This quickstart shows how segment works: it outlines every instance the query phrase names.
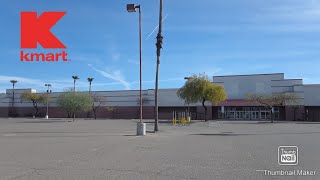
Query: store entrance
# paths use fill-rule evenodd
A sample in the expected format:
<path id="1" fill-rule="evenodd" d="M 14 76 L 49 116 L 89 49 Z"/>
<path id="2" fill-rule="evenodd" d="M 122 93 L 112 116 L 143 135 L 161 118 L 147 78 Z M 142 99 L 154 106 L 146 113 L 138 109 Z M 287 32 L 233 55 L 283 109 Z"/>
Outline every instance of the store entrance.
<path id="1" fill-rule="evenodd" d="M 225 107 L 224 113 L 221 112 L 221 108 L 219 108 L 219 117 L 220 119 L 224 118 L 224 119 L 243 120 L 267 120 L 271 119 L 271 114 L 269 110 L 263 107 Z M 280 115 L 279 107 L 275 107 L 274 110 L 274 119 L 279 119 Z"/>

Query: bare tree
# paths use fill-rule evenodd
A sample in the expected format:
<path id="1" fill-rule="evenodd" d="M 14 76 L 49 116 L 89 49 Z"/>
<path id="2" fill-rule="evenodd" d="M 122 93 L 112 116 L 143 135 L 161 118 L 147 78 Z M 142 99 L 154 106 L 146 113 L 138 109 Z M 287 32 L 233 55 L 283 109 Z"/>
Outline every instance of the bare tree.
<path id="1" fill-rule="evenodd" d="M 99 108 L 105 104 L 105 99 L 102 97 L 98 96 L 95 94 L 93 95 L 91 95 L 93 103 L 92 104 L 92 110 L 94 115 L 94 119 L 98 118 L 97 117 L 97 112 Z"/>
<path id="2" fill-rule="evenodd" d="M 296 103 L 298 98 L 297 97 L 295 94 L 279 93 L 277 94 L 268 95 L 250 94 L 248 95 L 247 100 L 252 102 L 256 102 L 260 104 L 269 110 L 271 117 L 271 123 L 275 122 L 274 121 L 273 114 L 273 108 L 279 106 L 283 106 L 287 103 L 291 104 L 292 103 Z"/>
<path id="3" fill-rule="evenodd" d="M 296 121 L 297 120 L 296 117 L 296 113 L 297 109 L 298 109 L 300 108 L 305 106 L 301 105 L 290 105 L 290 106 L 293 110 L 294 111 L 293 114 L 294 115 L 293 120 Z"/>
<path id="4" fill-rule="evenodd" d="M 38 103 L 43 103 L 47 102 L 48 99 L 47 98 L 45 94 L 40 94 L 29 92 L 25 91 L 27 92 L 24 92 L 21 96 L 21 100 L 24 101 L 32 102 L 33 106 L 35 110 L 35 112 L 34 116 L 37 117 L 38 117 L 39 108 L 38 107 Z"/>
<path id="5" fill-rule="evenodd" d="M 117 109 L 116 107 L 106 107 L 106 108 L 108 112 L 112 112 L 112 118 L 115 118 L 115 116 Z"/>

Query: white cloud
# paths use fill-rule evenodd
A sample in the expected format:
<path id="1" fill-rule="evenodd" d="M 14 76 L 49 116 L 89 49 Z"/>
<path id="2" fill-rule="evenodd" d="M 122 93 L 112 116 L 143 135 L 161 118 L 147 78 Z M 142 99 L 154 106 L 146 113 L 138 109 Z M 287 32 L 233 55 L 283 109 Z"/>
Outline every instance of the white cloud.
<path id="1" fill-rule="evenodd" d="M 22 77 L 14 76 L 10 76 L 0 75 L 0 82 L 2 85 L 0 86 L 1 92 L 5 92 L 5 89 L 10 88 L 12 87 L 12 83 L 11 85 L 10 80 L 17 80 L 18 82 L 15 87 L 18 89 L 21 88 L 29 88 L 27 87 L 37 88 L 44 87 L 45 84 L 46 83 L 40 80 L 33 79 Z"/>
<path id="2" fill-rule="evenodd" d="M 122 74 L 120 70 L 115 70 L 107 72 L 107 71 L 100 70 L 94 67 L 93 65 L 89 64 L 87 65 L 93 69 L 93 70 L 97 72 L 101 75 L 110 79 L 114 80 L 118 82 L 125 87 L 126 90 L 128 90 L 132 87 L 129 86 L 131 86 L 129 82 L 125 81 L 125 79 Z"/>
<path id="3" fill-rule="evenodd" d="M 180 81 L 184 81 L 184 79 L 182 78 L 169 78 L 171 79 L 159 80 L 159 82 L 165 82 Z M 142 84 L 147 83 L 155 83 L 155 80 L 149 80 L 145 81 L 142 81 Z M 131 84 L 138 84 L 141 82 L 139 81 L 135 81 L 131 82 Z"/>
<path id="4" fill-rule="evenodd" d="M 119 60 L 121 56 L 120 53 L 117 52 L 113 52 L 112 55 L 112 60 L 114 61 L 118 61 Z"/>
<path id="5" fill-rule="evenodd" d="M 136 65 L 139 65 L 139 61 L 138 60 L 134 60 L 130 59 L 129 58 L 128 63 Z"/>
<path id="6" fill-rule="evenodd" d="M 49 80 L 43 81 L 45 80 L 34 79 L 16 76 L 10 76 L 0 75 L 0 83 L 5 85 L 0 86 L 0 93 L 2 93 L 6 91 L 4 90 L 12 87 L 12 85 L 9 80 L 16 80 L 19 82 L 16 84 L 16 88 L 31 88 L 35 89 L 40 92 L 46 89 L 45 84 L 49 83 L 52 84 L 52 89 L 57 91 L 61 91 L 68 88 L 73 87 L 73 81 L 70 76 L 70 79 L 61 79 Z M 89 86 L 87 81 L 81 79 L 76 82 L 76 87 L 79 88 L 86 88 Z M 114 84 L 116 83 L 106 83 L 102 84 L 95 84 L 95 86 L 101 86 Z"/>
<path id="7" fill-rule="evenodd" d="M 315 21 L 313 20 L 319 21 L 320 13 L 320 3 L 319 1 L 309 0 L 303 0 L 305 1 L 285 2 L 281 2 L 281 1 L 273 6 L 269 7 L 266 7 L 265 9 L 260 16 L 264 16 L 269 19 L 278 21 L 281 20 L 288 20 L 297 22 L 302 21 Z"/>

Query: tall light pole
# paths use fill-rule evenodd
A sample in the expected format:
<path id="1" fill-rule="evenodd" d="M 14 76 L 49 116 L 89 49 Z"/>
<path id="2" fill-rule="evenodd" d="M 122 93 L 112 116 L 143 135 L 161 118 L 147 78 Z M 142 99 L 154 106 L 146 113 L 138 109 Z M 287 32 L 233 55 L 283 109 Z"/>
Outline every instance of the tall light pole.
<path id="1" fill-rule="evenodd" d="M 91 97 L 91 91 L 92 83 L 94 79 L 93 77 L 88 77 L 87 79 L 89 83 L 89 95 L 93 100 L 95 99 Z M 94 103 L 96 102 L 92 102 L 92 109 L 94 112 Z M 90 111 L 88 111 L 87 116 L 88 119 L 90 116 Z"/>
<path id="2" fill-rule="evenodd" d="M 132 12 L 136 12 L 136 9 L 139 9 L 139 45 L 140 64 L 140 121 L 137 126 L 137 135 L 145 135 L 146 131 L 146 125 L 143 123 L 142 118 L 142 111 L 143 113 L 142 104 L 142 20 L 141 9 L 141 5 L 129 4 L 127 4 L 127 11 L 131 13 Z"/>
<path id="3" fill-rule="evenodd" d="M 162 33 L 162 6 L 163 8 L 162 0 L 160 0 L 160 4 L 159 19 L 159 27 L 158 31 L 156 47 L 157 47 L 157 57 L 156 74 L 155 91 L 155 120 L 154 131 L 156 132 L 159 130 L 158 125 L 158 83 L 160 82 L 158 82 L 160 59 L 161 52 L 163 40 Z"/>
<path id="4" fill-rule="evenodd" d="M 89 83 L 89 96 L 91 93 L 91 89 L 92 83 L 94 79 L 95 78 L 89 77 L 87 79 Z"/>
<path id="5" fill-rule="evenodd" d="M 80 79 L 79 76 L 74 75 L 73 77 L 72 75 L 72 77 L 74 81 L 74 87 L 73 91 L 75 92 L 75 86 L 76 80 Z"/>
<path id="6" fill-rule="evenodd" d="M 190 103 L 188 103 L 188 118 L 191 118 L 190 115 Z M 189 80 L 193 78 L 191 77 L 184 77 L 184 80 L 190 81 Z M 188 120 L 189 120 L 190 119 L 188 119 Z"/>
<path id="7" fill-rule="evenodd" d="M 73 92 L 75 95 L 76 88 L 75 90 L 75 85 L 77 80 L 80 79 L 79 76 L 74 75 L 73 77 L 72 75 L 72 77 L 74 81 L 74 87 Z M 73 112 L 73 121 L 75 121 L 75 112 Z"/>
<path id="8" fill-rule="evenodd" d="M 15 93 L 15 84 L 19 81 L 15 80 L 10 80 L 10 81 L 12 84 L 12 105 L 10 114 L 14 116 L 15 112 L 14 107 Z"/>
<path id="9" fill-rule="evenodd" d="M 49 95 L 52 91 L 51 92 L 50 87 L 53 85 L 49 84 L 45 84 L 46 87 L 48 87 L 47 92 L 47 101 L 46 99 L 47 103 L 46 117 L 44 118 L 48 119 L 50 117 L 48 116 L 49 110 Z"/>

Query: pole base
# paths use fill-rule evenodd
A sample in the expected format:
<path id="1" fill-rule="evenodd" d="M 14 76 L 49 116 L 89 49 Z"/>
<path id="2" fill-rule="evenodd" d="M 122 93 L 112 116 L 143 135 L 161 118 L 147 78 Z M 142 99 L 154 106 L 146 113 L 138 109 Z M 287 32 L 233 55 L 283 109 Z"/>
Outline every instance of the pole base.
<path id="1" fill-rule="evenodd" d="M 46 114 L 45 119 L 49 119 L 48 114 L 47 116 Z"/>
<path id="2" fill-rule="evenodd" d="M 145 136 L 146 134 L 146 125 L 147 124 L 138 122 L 137 125 L 137 136 Z"/>

